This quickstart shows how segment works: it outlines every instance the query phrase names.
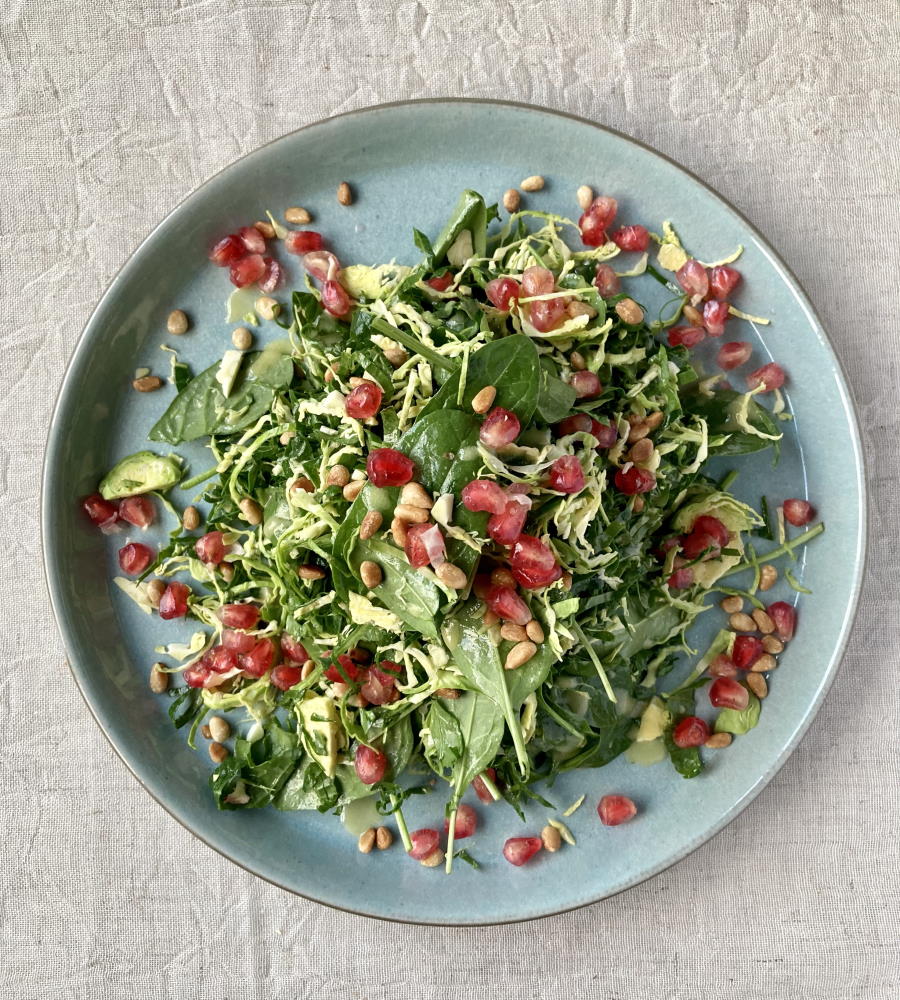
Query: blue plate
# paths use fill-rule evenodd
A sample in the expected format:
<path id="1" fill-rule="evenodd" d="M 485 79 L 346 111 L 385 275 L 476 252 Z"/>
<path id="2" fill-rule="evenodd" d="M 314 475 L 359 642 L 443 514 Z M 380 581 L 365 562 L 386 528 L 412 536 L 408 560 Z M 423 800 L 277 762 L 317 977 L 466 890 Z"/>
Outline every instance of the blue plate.
<path id="1" fill-rule="evenodd" d="M 848 389 L 821 324 L 790 271 L 752 226 L 702 182 L 654 151 L 592 123 L 546 110 L 510 104 L 448 100 L 377 107 L 327 120 L 284 137 L 235 163 L 201 187 L 156 228 L 122 269 L 97 307 L 74 353 L 54 414 L 45 461 L 43 504 L 44 547 L 49 588 L 74 674 L 90 709 L 123 760 L 154 798 L 207 844 L 257 875 L 309 898 L 360 913 L 406 921 L 451 924 L 493 923 L 531 918 L 585 905 L 636 884 L 688 854 L 734 818 L 770 780 L 805 732 L 834 678 L 856 605 L 864 557 L 864 484 L 860 443 Z M 621 219 L 656 227 L 672 218 L 686 246 L 704 260 L 716 260 L 742 243 L 740 307 L 773 319 L 769 328 L 731 320 L 728 337 L 753 341 L 758 363 L 777 358 L 789 372 L 788 404 L 796 419 L 787 424 L 781 463 L 773 469 L 770 454 L 733 464 L 742 471 L 734 489 L 747 501 L 809 495 L 827 524 L 827 532 L 806 549 L 794 570 L 815 594 L 799 601 L 799 631 L 774 675 L 759 727 L 716 754 L 702 777 L 686 782 L 666 763 L 644 768 L 620 759 L 604 769 L 567 774 L 547 793 L 560 810 L 585 793 L 586 804 L 567 821 L 579 843 L 517 870 L 499 854 L 505 837 L 539 832 L 549 810 L 529 807 L 525 826 L 505 804 L 481 809 L 482 827 L 468 846 L 482 868 L 458 864 L 452 878 L 410 862 L 400 848 L 364 857 L 334 816 L 304 813 L 218 812 L 206 787 L 211 764 L 204 752 L 192 753 L 166 717 L 166 701 L 150 694 L 146 683 L 155 645 L 193 630 L 145 616 L 111 587 L 116 546 L 84 522 L 77 502 L 118 458 L 144 445 L 147 431 L 175 390 L 139 396 L 129 387 L 137 367 L 169 371 L 158 345 L 169 342 L 199 371 L 230 345 L 223 304 L 230 289 L 225 272 L 206 264 L 206 250 L 221 234 L 292 204 L 305 205 L 344 262 L 415 261 L 412 227 L 435 234 L 463 188 L 479 189 L 490 200 L 536 171 L 548 178 L 546 190 L 526 197 L 529 206 L 572 216 L 575 189 L 584 182 L 619 199 Z M 594 809 L 602 793 L 627 793 L 640 804 L 640 817 L 620 829 L 601 827 Z M 437 796 L 419 796 L 408 806 L 411 827 L 437 824 L 444 806 Z M 181 339 L 166 335 L 165 316 L 176 305 L 193 317 L 193 330 Z M 699 649 L 723 619 L 714 609 L 702 618 L 691 637 Z M 335 187 L 342 178 L 353 182 L 358 198 L 350 209 L 336 205 Z M 195 473 L 207 464 L 198 446 L 181 449 Z M 633 286 L 646 301 L 647 278 Z M 777 598 L 797 597 L 779 583 Z M 270 323 L 261 338 L 278 336 Z"/>

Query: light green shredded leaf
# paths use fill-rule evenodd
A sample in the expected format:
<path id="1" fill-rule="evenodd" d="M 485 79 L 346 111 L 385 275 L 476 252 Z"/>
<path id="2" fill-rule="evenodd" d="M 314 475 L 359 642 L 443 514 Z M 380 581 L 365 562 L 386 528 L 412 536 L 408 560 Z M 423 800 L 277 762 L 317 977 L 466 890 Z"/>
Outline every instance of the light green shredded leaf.
<path id="1" fill-rule="evenodd" d="M 564 817 L 568 817 L 575 813 L 579 809 L 587 797 L 583 794 L 565 810 L 562 814 Z"/>

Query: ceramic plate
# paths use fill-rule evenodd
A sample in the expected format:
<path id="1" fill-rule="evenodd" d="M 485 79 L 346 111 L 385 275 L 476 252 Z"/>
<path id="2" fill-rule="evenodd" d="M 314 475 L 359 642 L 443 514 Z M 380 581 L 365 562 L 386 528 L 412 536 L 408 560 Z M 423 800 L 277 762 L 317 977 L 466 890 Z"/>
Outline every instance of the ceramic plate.
<path id="1" fill-rule="evenodd" d="M 403 921 L 463 924 L 511 921 L 546 915 L 602 899 L 659 872 L 710 838 L 749 803 L 785 761 L 814 716 L 837 670 L 857 599 L 864 549 L 864 485 L 858 432 L 846 384 L 822 326 L 792 274 L 753 227 L 702 182 L 654 151 L 593 123 L 526 106 L 465 101 L 436 101 L 378 107 L 327 120 L 286 136 L 233 164 L 196 191 L 157 227 L 122 269 L 97 307 L 72 357 L 53 420 L 45 464 L 43 515 L 46 568 L 51 595 L 75 677 L 93 714 L 121 757 L 152 796 L 200 838 L 234 862 L 286 889 L 337 907 Z M 759 365 L 775 357 L 789 372 L 788 404 L 796 419 L 786 424 L 781 463 L 774 469 L 768 452 L 741 463 L 735 492 L 754 505 L 764 491 L 774 498 L 807 495 L 815 501 L 828 531 L 805 550 L 795 570 L 814 593 L 799 602 L 800 627 L 772 680 L 759 727 L 715 755 L 706 773 L 687 783 L 666 763 L 644 768 L 621 759 L 602 769 L 567 774 L 547 793 L 561 810 L 583 793 L 587 803 L 568 821 L 579 845 L 517 869 L 500 856 L 504 838 L 541 829 L 548 810 L 531 808 L 525 828 L 503 803 L 481 810 L 485 822 L 469 849 L 483 864 L 478 872 L 460 863 L 451 877 L 410 862 L 400 848 L 364 857 L 334 816 L 303 813 L 217 811 L 206 787 L 211 764 L 204 752 L 191 752 L 166 715 L 167 700 L 150 695 L 146 683 L 155 645 L 192 631 L 190 625 L 147 617 L 111 587 L 116 547 L 85 522 L 77 504 L 117 458 L 143 447 L 146 433 L 174 390 L 140 396 L 129 386 L 139 365 L 165 372 L 166 313 L 177 305 L 194 317 L 193 330 L 176 344 L 198 372 L 222 354 L 232 327 L 225 322 L 226 273 L 205 263 L 213 239 L 294 203 L 309 207 L 344 262 L 416 261 L 412 227 L 435 235 L 463 188 L 476 188 L 490 200 L 535 171 L 548 178 L 547 189 L 527 198 L 532 207 L 573 215 L 575 189 L 584 182 L 620 199 L 620 218 L 657 227 L 663 219 L 673 219 L 686 246 L 711 261 L 744 244 L 740 307 L 772 318 L 769 328 L 732 320 L 730 336 L 753 341 Z M 625 792 L 640 804 L 640 818 L 621 828 L 602 828 L 594 811 L 600 795 Z M 411 828 L 435 824 L 443 812 L 437 797 L 417 796 L 408 807 Z M 690 636 L 699 649 L 722 621 L 716 610 L 702 617 Z M 342 178 L 352 181 L 359 197 L 351 209 L 337 206 L 334 189 Z M 205 468 L 201 446 L 178 448 L 195 470 Z"/>

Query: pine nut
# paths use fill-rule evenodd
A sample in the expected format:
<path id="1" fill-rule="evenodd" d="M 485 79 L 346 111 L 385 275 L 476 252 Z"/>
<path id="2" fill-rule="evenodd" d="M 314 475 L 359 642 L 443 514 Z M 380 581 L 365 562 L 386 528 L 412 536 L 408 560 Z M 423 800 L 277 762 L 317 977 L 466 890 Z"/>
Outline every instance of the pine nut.
<path id="1" fill-rule="evenodd" d="M 566 307 L 566 313 L 571 318 L 575 318 L 579 316 L 585 316 L 592 318 L 597 315 L 596 309 L 586 303 L 579 300 L 572 300 Z"/>
<path id="2" fill-rule="evenodd" d="M 434 868 L 439 866 L 445 861 L 445 852 L 439 847 L 425 858 L 420 861 L 421 865 L 430 868 Z"/>
<path id="3" fill-rule="evenodd" d="M 631 424 L 627 438 L 627 443 L 632 444 L 648 436 L 650 432 L 650 427 L 645 420 L 640 422 Z"/>
<path id="4" fill-rule="evenodd" d="M 571 590 L 573 583 L 573 577 L 571 573 L 565 570 L 561 578 L 561 582 L 563 587 L 567 592 Z"/>
<path id="5" fill-rule="evenodd" d="M 555 827 L 548 825 L 541 830 L 541 839 L 544 849 L 549 852 L 553 853 L 559 850 L 562 843 L 562 839 L 559 831 Z"/>
<path id="6" fill-rule="evenodd" d="M 407 523 L 398 517 L 393 517 L 391 524 L 391 531 L 394 542 L 401 548 L 405 548 L 407 537 Z"/>
<path id="7" fill-rule="evenodd" d="M 729 614 L 741 613 L 743 609 L 743 599 L 735 594 L 724 598 L 720 603 L 722 610 Z"/>
<path id="8" fill-rule="evenodd" d="M 136 391 L 144 393 L 156 391 L 162 387 L 163 381 L 159 376 L 151 375 L 147 375 L 134 379 L 132 383 L 133 387 Z"/>
<path id="9" fill-rule="evenodd" d="M 326 572 L 322 569 L 313 565 L 305 564 L 298 567 L 297 571 L 299 578 L 312 581 L 320 580 L 325 578 Z"/>
<path id="10" fill-rule="evenodd" d="M 420 483 L 414 482 L 410 482 L 403 486 L 400 493 L 400 503 L 404 505 L 409 505 L 429 510 L 434 506 L 434 501 L 428 492 Z"/>
<path id="11" fill-rule="evenodd" d="M 776 583 L 778 576 L 777 568 L 770 564 L 766 564 L 760 567 L 760 577 L 758 587 L 759 591 L 768 591 Z"/>
<path id="12" fill-rule="evenodd" d="M 155 578 L 147 582 L 146 589 L 146 594 L 151 604 L 154 608 L 158 607 L 162 596 L 166 588 L 165 581 Z"/>
<path id="13" fill-rule="evenodd" d="M 366 384 L 373 385 L 370 381 L 359 376 L 352 376 L 348 379 L 348 383 L 351 388 L 355 388 L 362 384 Z"/>
<path id="14" fill-rule="evenodd" d="M 576 192 L 576 199 L 579 206 L 583 211 L 587 211 L 593 201 L 594 195 L 592 188 L 588 185 L 580 185 Z"/>
<path id="15" fill-rule="evenodd" d="M 294 491 L 298 490 L 310 493 L 313 493 L 315 489 L 314 485 L 308 477 L 301 476 L 296 479 L 291 486 L 291 490 Z"/>
<path id="16" fill-rule="evenodd" d="M 383 521 L 383 515 L 377 509 L 367 512 L 360 525 L 358 536 L 361 540 L 366 540 L 372 537 L 380 528 Z"/>
<path id="17" fill-rule="evenodd" d="M 335 363 L 331 363 L 326 368 L 323 377 L 326 384 L 330 384 L 338 373 L 337 367 Z"/>
<path id="18" fill-rule="evenodd" d="M 261 296 L 255 300 L 255 310 L 260 317 L 266 320 L 274 320 L 280 312 L 281 307 L 277 300 L 270 296 Z"/>
<path id="19" fill-rule="evenodd" d="M 214 763 L 219 764 L 223 762 L 229 755 L 229 751 L 227 747 L 217 742 L 213 742 L 209 744 L 208 750 L 210 758 Z"/>
<path id="20" fill-rule="evenodd" d="M 647 414 L 644 421 L 651 432 L 659 427 L 664 418 L 664 413 L 661 411 L 654 411 L 654 412 Z"/>
<path id="21" fill-rule="evenodd" d="M 375 827 L 370 827 L 359 836 L 358 843 L 358 849 L 361 853 L 366 854 L 370 853 L 375 845 L 377 833 Z"/>
<path id="22" fill-rule="evenodd" d="M 239 509 L 247 523 L 253 526 L 260 524 L 262 520 L 262 510 L 258 503 L 251 498 L 247 497 L 240 501 L 239 505 Z"/>
<path id="23" fill-rule="evenodd" d="M 430 511 L 424 508 L 408 504 L 398 503 L 395 508 L 394 515 L 410 524 L 426 524 L 430 519 Z"/>
<path id="24" fill-rule="evenodd" d="M 358 480 L 353 480 L 343 487 L 342 492 L 343 498 L 350 502 L 355 501 L 366 484 L 366 480 L 360 479 Z"/>
<path id="25" fill-rule="evenodd" d="M 338 203 L 343 206 L 348 206 L 352 204 L 354 199 L 352 190 L 348 182 L 342 181 L 338 186 L 336 194 Z"/>
<path id="26" fill-rule="evenodd" d="M 752 611 L 751 616 L 756 624 L 760 632 L 765 635 L 769 635 L 775 631 L 775 624 L 767 612 L 757 608 Z"/>
<path id="27" fill-rule="evenodd" d="M 305 680 L 315 671 L 315 663 L 311 660 L 307 660 L 303 665 L 301 669 L 301 681 Z"/>
<path id="28" fill-rule="evenodd" d="M 308 210 L 299 206 L 291 206 L 286 209 L 284 213 L 284 220 L 290 224 L 307 225 L 312 221 L 312 217 Z"/>
<path id="29" fill-rule="evenodd" d="M 295 431 L 287 430 L 280 435 L 279 439 L 279 443 L 283 446 L 287 446 L 296 436 Z"/>
<path id="30" fill-rule="evenodd" d="M 729 625 L 735 631 L 747 633 L 756 631 L 756 624 L 752 618 L 743 612 L 738 612 L 732 614 L 729 618 Z"/>
<path id="31" fill-rule="evenodd" d="M 350 471 L 346 466 L 340 465 L 335 465 L 329 469 L 326 476 L 325 485 L 329 487 L 335 486 L 342 487 L 346 485 L 350 482 Z"/>
<path id="32" fill-rule="evenodd" d="M 545 636 L 544 631 L 541 625 L 536 619 L 532 619 L 525 627 L 526 634 L 528 639 L 537 644 L 543 643 Z"/>
<path id="33" fill-rule="evenodd" d="M 276 235 L 274 226 L 269 221 L 259 220 L 252 225 L 256 230 L 267 239 L 272 239 Z"/>
<path id="34" fill-rule="evenodd" d="M 526 630 L 523 626 L 508 622 L 504 622 L 500 629 L 500 635 L 504 640 L 516 643 L 526 641 L 528 637 Z"/>
<path id="35" fill-rule="evenodd" d="M 620 319 L 627 324 L 632 325 L 640 323 L 644 317 L 644 311 L 632 298 L 624 298 L 616 303 L 615 310 Z"/>
<path id="36" fill-rule="evenodd" d="M 784 643 L 774 635 L 767 635 L 763 637 L 762 642 L 763 647 L 768 654 L 780 654 L 784 649 Z"/>
<path id="37" fill-rule="evenodd" d="M 523 665 L 531 659 L 537 652 L 537 646 L 532 642 L 527 640 L 518 643 L 511 649 L 506 658 L 504 665 L 505 670 L 513 670 Z"/>
<path id="38" fill-rule="evenodd" d="M 227 720 L 219 716 L 214 716 L 210 718 L 208 725 L 212 739 L 219 743 L 223 743 L 231 736 L 231 728 Z"/>
<path id="39" fill-rule="evenodd" d="M 768 672 L 777 668 L 777 660 L 770 653 L 765 653 L 754 662 L 751 667 L 751 672 L 758 673 Z"/>
<path id="40" fill-rule="evenodd" d="M 683 307 L 683 315 L 691 325 L 703 329 L 703 315 L 693 306 L 688 304 Z"/>
<path id="41" fill-rule="evenodd" d="M 535 192 L 543 189 L 545 185 L 545 180 L 543 176 L 539 175 L 532 175 L 522 180 L 519 186 L 524 192 Z"/>
<path id="42" fill-rule="evenodd" d="M 189 321 L 187 316 L 184 311 L 178 309 L 171 311 L 167 318 L 167 331 L 173 335 L 182 335 L 186 333 L 189 327 Z"/>
<path id="43" fill-rule="evenodd" d="M 394 838 L 390 829 L 385 826 L 379 826 L 376 831 L 375 843 L 378 850 L 386 850 L 392 845 Z"/>
<path id="44" fill-rule="evenodd" d="M 751 672 L 747 674 L 746 679 L 747 686 L 755 696 L 761 700 L 767 697 L 768 693 L 768 685 L 764 676 L 760 673 Z"/>
<path id="45" fill-rule="evenodd" d="M 704 746 L 708 748 L 715 749 L 725 748 L 732 743 L 733 738 L 730 733 L 723 732 L 721 733 L 713 733 L 706 741 Z"/>
<path id="46" fill-rule="evenodd" d="M 200 517 L 198 509 L 192 505 L 185 508 L 182 518 L 182 522 L 184 530 L 189 531 L 195 530 L 200 525 Z"/>
<path id="47" fill-rule="evenodd" d="M 200 734 L 203 739 L 210 740 L 211 738 L 211 734 L 210 729 L 208 724 L 203 724 L 200 728 Z"/>
<path id="48" fill-rule="evenodd" d="M 219 573 L 225 582 L 229 582 L 233 579 L 234 573 L 234 566 L 228 562 L 224 562 L 219 565 Z"/>
<path id="49" fill-rule="evenodd" d="M 456 689 L 446 688 L 435 689 L 435 696 L 446 699 L 455 700 L 460 697 L 460 691 Z"/>
<path id="50" fill-rule="evenodd" d="M 510 188 L 505 191 L 502 198 L 502 203 L 505 210 L 509 213 L 513 213 L 519 210 L 521 199 L 518 189 Z"/>
<path id="51" fill-rule="evenodd" d="M 496 387 L 490 385 L 483 388 L 476 393 L 472 400 L 471 405 L 474 412 L 480 414 L 487 413 L 493 405 L 496 398 L 497 392 Z"/>
<path id="52" fill-rule="evenodd" d="M 459 567 L 449 562 L 443 562 L 436 568 L 435 572 L 439 580 L 447 586 L 455 590 L 463 590 L 467 584 L 468 580 L 467 574 Z"/>
<path id="53" fill-rule="evenodd" d="M 643 511 L 645 504 L 643 496 L 637 495 L 632 497 L 631 504 L 631 508 L 634 513 L 638 514 Z"/>
<path id="54" fill-rule="evenodd" d="M 231 338 L 232 343 L 235 348 L 242 351 L 249 350 L 253 343 L 253 335 L 250 330 L 245 327 L 239 327 L 232 331 Z"/>
<path id="55" fill-rule="evenodd" d="M 169 674 L 165 671 L 163 663 L 155 663 L 151 669 L 149 680 L 149 686 L 151 691 L 156 694 L 162 694 L 168 689 L 169 683 Z"/>
<path id="56" fill-rule="evenodd" d="M 586 369 L 586 360 L 580 352 L 576 351 L 572 351 L 569 356 L 569 361 L 571 368 L 575 371 L 582 371 Z"/>
<path id="57" fill-rule="evenodd" d="M 499 617 L 492 609 L 487 609 L 483 615 L 483 623 L 486 628 L 491 628 L 499 622 Z"/>
<path id="58" fill-rule="evenodd" d="M 502 586 L 516 588 L 516 581 L 510 570 L 503 568 L 497 568 L 491 572 L 490 582 L 494 586 Z"/>
<path id="59" fill-rule="evenodd" d="M 396 368 L 404 364 L 409 358 L 408 352 L 400 347 L 394 347 L 392 348 L 385 348 L 382 352 L 389 363 Z"/>
<path id="60" fill-rule="evenodd" d="M 648 438 L 642 438 L 633 445 L 629 452 L 629 457 L 631 461 L 637 464 L 644 463 L 650 460 L 654 453 L 654 446 L 652 441 Z"/>
<path id="61" fill-rule="evenodd" d="M 360 563 L 360 578 L 367 588 L 371 589 L 381 584 L 383 580 L 383 574 L 379 565 L 369 559 Z"/>

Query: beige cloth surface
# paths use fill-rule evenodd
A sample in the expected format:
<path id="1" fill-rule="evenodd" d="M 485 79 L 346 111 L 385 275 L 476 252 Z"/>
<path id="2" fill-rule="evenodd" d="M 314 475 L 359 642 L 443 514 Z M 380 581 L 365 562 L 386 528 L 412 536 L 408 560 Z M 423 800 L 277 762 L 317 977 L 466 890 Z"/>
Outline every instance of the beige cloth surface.
<path id="1" fill-rule="evenodd" d="M 897 322 L 900 101 L 900 12 L 895 1 L 649 0 L 518 2 L 330 0 L 5 0 L 0 11 L 0 297 L 0 428 L 1 593 L 3 597 L 0 763 L 0 996 L 12 998 L 229 998 L 510 998 L 598 997 L 607 1000 L 788 1000 L 894 1000 L 900 993 L 898 620 L 900 616 L 900 337 Z M 842 671 L 807 739 L 766 791 L 735 823 L 681 864 L 614 900 L 530 925 L 454 930 L 393 926 L 346 915 L 287 895 L 236 868 L 198 842 L 141 791 L 94 726 L 67 671 L 43 587 L 37 517 L 40 468 L 50 407 L 77 335 L 106 283 L 155 222 L 205 178 L 236 158 L 286 131 L 336 112 L 403 98 L 451 95 L 503 98 L 543 104 L 594 118 L 652 144 L 698 173 L 755 221 L 798 274 L 824 318 L 855 389 L 869 454 L 873 543 L 860 616 Z"/>

